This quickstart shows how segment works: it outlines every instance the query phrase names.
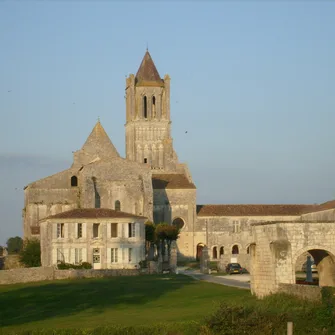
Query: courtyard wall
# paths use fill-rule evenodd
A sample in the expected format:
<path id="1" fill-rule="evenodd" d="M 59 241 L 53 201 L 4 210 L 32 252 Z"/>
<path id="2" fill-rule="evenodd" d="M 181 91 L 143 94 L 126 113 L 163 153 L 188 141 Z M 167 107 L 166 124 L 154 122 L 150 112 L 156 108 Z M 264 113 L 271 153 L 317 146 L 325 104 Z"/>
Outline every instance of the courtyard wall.
<path id="1" fill-rule="evenodd" d="M 53 267 L 38 267 L 34 268 L 22 268 L 7 270 L 0 270 L 0 285 L 4 285 L 20 283 L 36 282 L 40 281 L 53 280 L 72 279 L 85 278 L 100 278 L 104 277 L 127 276 L 135 276 L 140 274 L 140 270 L 136 269 L 105 269 L 101 270 L 87 269 L 79 270 L 75 269 L 63 270 L 58 270 Z"/>

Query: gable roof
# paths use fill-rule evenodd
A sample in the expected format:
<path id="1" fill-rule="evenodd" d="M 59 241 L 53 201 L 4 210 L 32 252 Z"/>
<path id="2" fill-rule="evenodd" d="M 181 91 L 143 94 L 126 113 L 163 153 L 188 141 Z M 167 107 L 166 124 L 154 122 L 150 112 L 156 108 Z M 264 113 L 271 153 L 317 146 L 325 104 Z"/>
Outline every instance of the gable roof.
<path id="1" fill-rule="evenodd" d="M 335 200 L 332 200 L 321 204 L 315 205 L 314 204 L 313 208 L 308 208 L 301 214 L 305 214 L 315 212 L 323 211 L 333 209 L 335 209 Z"/>
<path id="2" fill-rule="evenodd" d="M 152 59 L 150 54 L 148 50 L 147 50 L 143 58 L 139 68 L 135 77 L 136 81 L 138 82 L 143 81 L 158 82 L 162 82 L 162 80 Z"/>
<path id="3" fill-rule="evenodd" d="M 304 211 L 313 209 L 316 207 L 313 205 L 286 204 L 265 205 L 263 204 L 258 204 L 254 205 L 250 204 L 242 205 L 244 204 L 237 205 L 197 205 L 197 215 L 200 216 L 297 216 L 301 215 Z"/>
<path id="4" fill-rule="evenodd" d="M 40 221 L 44 221 L 48 219 L 84 219 L 115 218 L 138 218 L 142 219 L 146 218 L 146 217 L 124 212 L 112 210 L 113 209 L 99 208 L 77 208 L 79 209 L 74 209 L 56 214 L 43 219 Z"/>
<path id="5" fill-rule="evenodd" d="M 183 174 L 155 174 L 153 175 L 152 176 L 152 184 L 154 189 L 196 189 L 195 185 L 189 181 L 185 175 Z"/>
<path id="6" fill-rule="evenodd" d="M 100 122 L 99 120 L 95 125 L 93 129 L 88 137 L 81 150 L 90 154 L 97 154 L 102 153 L 109 156 L 116 157 L 120 157 L 120 156 L 107 134 Z"/>

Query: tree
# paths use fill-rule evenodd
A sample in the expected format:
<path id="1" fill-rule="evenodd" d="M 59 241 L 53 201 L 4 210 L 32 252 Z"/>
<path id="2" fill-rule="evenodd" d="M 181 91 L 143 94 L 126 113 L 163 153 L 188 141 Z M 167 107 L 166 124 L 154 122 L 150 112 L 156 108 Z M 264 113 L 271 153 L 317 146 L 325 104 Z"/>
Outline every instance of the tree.
<path id="1" fill-rule="evenodd" d="M 21 252 L 20 253 L 20 262 L 26 266 L 27 267 L 37 267 L 41 266 L 41 254 L 40 241 L 37 239 L 31 239 L 25 241 L 24 246 Z"/>
<path id="2" fill-rule="evenodd" d="M 145 224 L 145 230 L 146 248 L 146 253 L 150 260 L 153 256 L 153 248 L 155 241 L 156 238 L 155 233 L 156 226 L 151 221 L 147 221 Z"/>
<path id="3" fill-rule="evenodd" d="M 23 245 L 23 241 L 21 237 L 17 236 L 16 237 L 12 237 L 8 239 L 6 245 L 7 243 L 7 248 L 8 254 L 19 254 L 22 249 Z"/>
<path id="4" fill-rule="evenodd" d="M 180 229 L 176 226 L 167 224 L 168 223 L 161 223 L 157 225 L 155 230 L 156 240 L 158 243 L 161 250 L 163 257 L 165 254 L 165 243 L 167 246 L 167 251 L 168 257 L 170 257 L 171 249 L 171 243 L 179 238 Z"/>

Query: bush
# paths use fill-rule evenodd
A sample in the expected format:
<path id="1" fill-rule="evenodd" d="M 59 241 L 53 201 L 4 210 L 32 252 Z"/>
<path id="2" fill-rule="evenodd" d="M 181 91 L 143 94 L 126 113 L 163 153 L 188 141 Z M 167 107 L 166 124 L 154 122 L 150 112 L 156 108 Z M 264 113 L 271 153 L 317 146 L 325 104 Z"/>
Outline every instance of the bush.
<path id="1" fill-rule="evenodd" d="M 139 265 L 141 269 L 146 268 L 148 267 L 147 260 L 143 260 L 139 262 Z"/>
<path id="2" fill-rule="evenodd" d="M 37 239 L 31 239 L 25 241 L 23 248 L 20 253 L 20 262 L 27 267 L 37 267 L 41 266 L 41 256 L 40 241 Z"/>
<path id="3" fill-rule="evenodd" d="M 83 262 L 79 264 L 72 264 L 63 262 L 59 262 L 57 265 L 57 267 L 59 270 L 76 269 L 92 269 L 92 265 L 91 264 L 87 262 Z"/>

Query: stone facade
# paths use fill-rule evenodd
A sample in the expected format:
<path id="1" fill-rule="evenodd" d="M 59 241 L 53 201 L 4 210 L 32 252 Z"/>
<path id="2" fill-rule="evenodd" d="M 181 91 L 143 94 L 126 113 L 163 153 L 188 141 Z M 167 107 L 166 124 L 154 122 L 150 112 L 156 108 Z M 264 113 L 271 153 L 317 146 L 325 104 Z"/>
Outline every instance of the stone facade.
<path id="1" fill-rule="evenodd" d="M 94 269 L 112 269 L 118 268 L 125 269 L 129 268 L 131 269 L 139 267 L 139 262 L 145 259 L 145 236 L 144 223 L 148 218 L 133 215 L 113 210 L 99 209 L 78 209 L 48 217 L 40 222 L 41 232 L 41 248 L 43 252 L 41 257 L 42 265 L 46 267 L 55 265 L 59 262 L 78 264 L 85 262 L 92 264 Z"/>
<path id="2" fill-rule="evenodd" d="M 297 261 L 300 256 L 307 252 L 312 256 L 317 267 L 320 286 L 335 286 L 335 223 L 333 215 L 333 210 L 318 211 L 315 209 L 313 213 L 302 215 L 298 220 L 290 221 L 256 223 L 252 225 L 252 231 L 253 241 L 250 247 L 251 259 L 251 287 L 252 293 L 260 297 L 279 291 L 279 284 L 295 284 L 295 266 Z M 333 221 L 324 221 L 325 216 Z"/>
<path id="3" fill-rule="evenodd" d="M 335 201 L 319 205 L 196 205 L 196 188 L 187 165 L 180 162 L 174 149 L 171 133 L 170 88 L 170 77 L 166 75 L 161 78 L 150 55 L 147 50 L 136 75 L 132 74 L 126 79 L 126 122 L 125 126 L 126 144 L 126 158 L 121 158 L 99 121 L 95 126 L 82 148 L 74 153 L 72 166 L 66 170 L 30 184 L 25 189 L 25 203 L 23 212 L 24 224 L 24 237 L 28 238 L 42 234 L 49 234 L 43 243 L 42 254 L 44 264 L 51 264 L 54 257 L 50 253 L 55 252 L 46 247 L 52 239 L 51 221 L 45 221 L 46 218 L 60 213 L 77 209 L 118 209 L 128 214 L 144 217 L 157 223 L 164 222 L 178 225 L 181 229 L 180 237 L 177 242 L 178 259 L 183 258 L 199 259 L 204 246 L 208 246 L 208 253 L 211 261 L 220 260 L 221 267 L 230 262 L 240 262 L 242 266 L 249 268 L 251 247 L 255 242 L 255 231 L 263 230 L 252 224 L 279 222 L 295 225 L 297 220 L 317 220 L 325 222 L 335 218 Z M 64 249 L 71 249 L 77 241 L 69 239 Z M 87 245 L 86 250 L 92 247 L 93 241 L 86 240 Z M 111 221 L 99 221 L 105 228 Z M 44 230 L 40 232 L 41 220 L 44 220 Z M 87 260 L 90 260 L 91 252 L 87 251 Z M 93 221 L 80 221 L 92 225 Z M 73 225 L 79 221 L 68 221 Z M 106 243 L 100 248 L 107 248 Z M 138 259 L 143 257 L 138 253 Z"/>

